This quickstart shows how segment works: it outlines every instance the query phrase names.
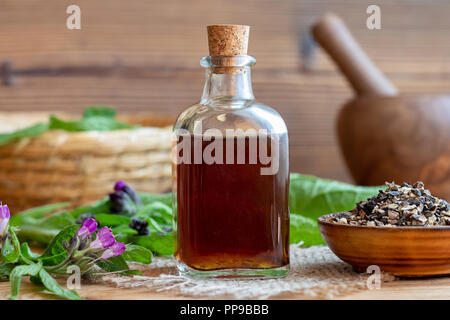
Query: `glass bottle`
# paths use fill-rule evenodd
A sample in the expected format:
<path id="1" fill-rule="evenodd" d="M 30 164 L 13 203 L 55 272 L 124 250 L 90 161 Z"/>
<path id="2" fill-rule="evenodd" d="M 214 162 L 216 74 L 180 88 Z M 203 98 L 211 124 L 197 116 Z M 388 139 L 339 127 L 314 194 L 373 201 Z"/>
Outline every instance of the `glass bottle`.
<path id="1" fill-rule="evenodd" d="M 180 114 L 174 126 L 173 153 L 173 190 L 174 230 L 176 234 L 175 254 L 180 274 L 193 277 L 220 278 L 271 278 L 285 276 L 289 271 L 289 157 L 287 128 L 281 116 L 273 109 L 256 101 L 253 94 L 250 69 L 255 63 L 255 58 L 246 55 L 248 34 L 248 26 L 223 25 L 208 27 L 210 55 L 201 59 L 201 65 L 206 68 L 206 79 L 201 100 Z"/>

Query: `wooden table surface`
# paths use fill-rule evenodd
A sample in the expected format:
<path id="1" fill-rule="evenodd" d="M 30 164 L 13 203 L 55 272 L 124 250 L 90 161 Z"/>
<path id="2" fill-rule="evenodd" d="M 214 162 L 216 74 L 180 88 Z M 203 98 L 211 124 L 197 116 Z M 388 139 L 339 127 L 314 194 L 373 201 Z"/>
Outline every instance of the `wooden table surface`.
<path id="1" fill-rule="evenodd" d="M 450 299 L 450 277 L 437 278 L 404 280 L 382 283 L 381 288 L 377 290 L 361 290 L 342 296 L 335 298 L 338 299 L 364 300 L 369 299 L 383 300 L 410 299 Z M 106 285 L 82 283 L 80 290 L 77 290 L 84 299 L 95 300 L 122 300 L 171 299 L 169 300 L 182 299 L 190 299 L 185 297 L 168 295 L 167 293 L 156 293 L 143 288 L 117 288 Z M 28 279 L 24 279 L 22 283 L 21 292 L 19 299 L 54 299 L 54 297 L 41 291 L 42 289 L 30 283 Z M 0 299 L 8 299 L 10 287 L 8 282 L 0 282 Z M 308 297 L 292 294 L 281 295 L 276 299 L 308 299 Z M 64 285 L 64 280 L 60 280 L 61 285 Z M 211 299 L 205 297 L 201 299 Z M 220 297 L 215 298 L 220 299 Z"/>

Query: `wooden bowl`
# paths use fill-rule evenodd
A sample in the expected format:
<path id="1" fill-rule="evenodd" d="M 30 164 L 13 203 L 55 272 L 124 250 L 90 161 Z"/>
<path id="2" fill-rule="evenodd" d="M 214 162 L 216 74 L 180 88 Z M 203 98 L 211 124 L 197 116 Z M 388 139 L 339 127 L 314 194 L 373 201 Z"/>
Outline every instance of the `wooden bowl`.
<path id="1" fill-rule="evenodd" d="M 353 226 L 328 222 L 334 214 L 330 214 L 318 218 L 319 228 L 323 238 L 332 251 L 342 260 L 352 265 L 357 272 L 366 272 L 368 265 L 378 265 L 382 271 L 399 276 L 414 277 L 445 275 L 450 274 L 450 227 L 379 227 Z"/>

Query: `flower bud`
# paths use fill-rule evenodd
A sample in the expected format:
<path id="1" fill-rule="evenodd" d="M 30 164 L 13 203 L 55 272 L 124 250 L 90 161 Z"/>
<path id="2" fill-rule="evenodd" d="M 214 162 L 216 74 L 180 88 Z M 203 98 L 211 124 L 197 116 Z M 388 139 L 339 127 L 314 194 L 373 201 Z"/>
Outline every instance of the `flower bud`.
<path id="1" fill-rule="evenodd" d="M 7 234 L 10 217 L 10 211 L 7 205 L 0 205 L 0 237 L 3 238 Z"/>
<path id="2" fill-rule="evenodd" d="M 139 197 L 136 192 L 123 181 L 117 181 L 114 187 L 114 193 L 111 193 L 109 196 L 111 204 L 110 206 L 110 210 L 115 213 L 132 215 L 136 213 L 138 209 L 138 207 L 142 205 L 142 203 Z"/>
<path id="3" fill-rule="evenodd" d="M 95 217 L 92 213 L 88 212 L 81 214 L 75 222 L 77 224 L 81 225 L 87 220 L 92 218 L 96 218 Z"/>
<path id="4" fill-rule="evenodd" d="M 141 220 L 137 218 L 132 218 L 129 227 L 137 231 L 138 233 L 138 235 L 149 235 L 150 233 L 149 229 L 148 228 L 148 222 L 144 220 Z"/>
<path id="5" fill-rule="evenodd" d="M 117 181 L 114 187 L 114 190 L 117 191 L 122 191 L 122 190 L 126 185 L 126 183 L 125 182 L 120 180 L 121 181 Z"/>

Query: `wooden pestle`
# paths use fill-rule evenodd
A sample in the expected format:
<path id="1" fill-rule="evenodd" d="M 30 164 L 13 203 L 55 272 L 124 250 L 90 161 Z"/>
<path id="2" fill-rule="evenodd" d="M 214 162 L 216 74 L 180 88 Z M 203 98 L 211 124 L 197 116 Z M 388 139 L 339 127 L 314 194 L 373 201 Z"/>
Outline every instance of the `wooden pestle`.
<path id="1" fill-rule="evenodd" d="M 397 95 L 398 91 L 395 87 L 375 65 L 354 39 L 342 20 L 334 14 L 327 13 L 312 26 L 312 33 L 315 39 L 325 50 L 335 62 L 341 71 L 346 77 L 358 95 L 371 95 L 392 96 Z"/>

